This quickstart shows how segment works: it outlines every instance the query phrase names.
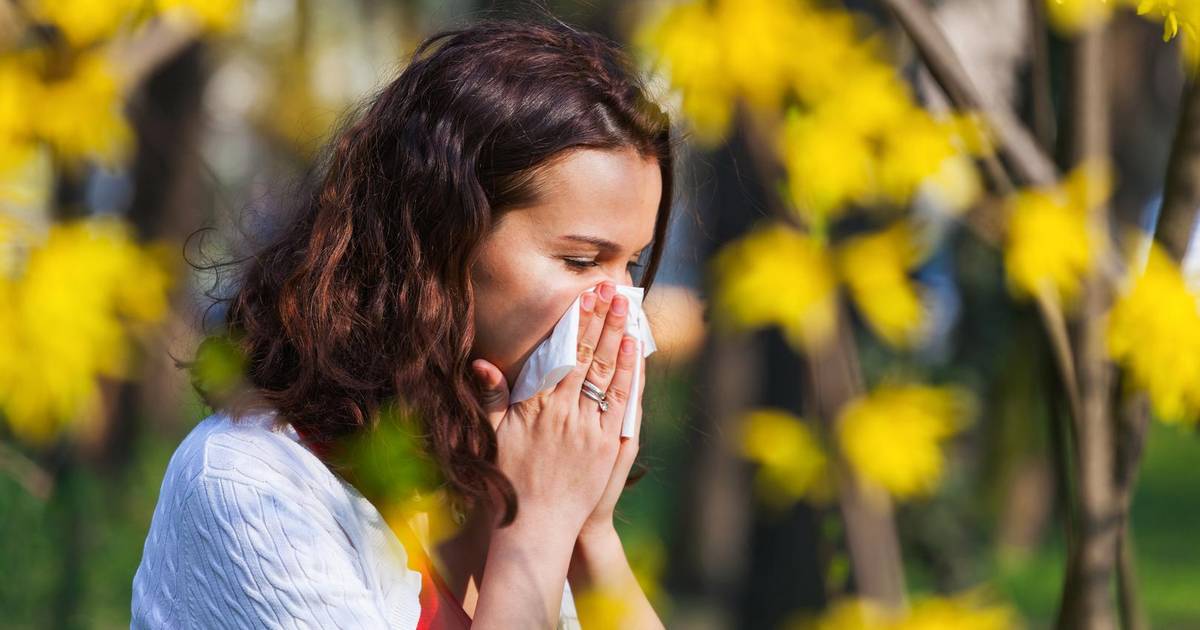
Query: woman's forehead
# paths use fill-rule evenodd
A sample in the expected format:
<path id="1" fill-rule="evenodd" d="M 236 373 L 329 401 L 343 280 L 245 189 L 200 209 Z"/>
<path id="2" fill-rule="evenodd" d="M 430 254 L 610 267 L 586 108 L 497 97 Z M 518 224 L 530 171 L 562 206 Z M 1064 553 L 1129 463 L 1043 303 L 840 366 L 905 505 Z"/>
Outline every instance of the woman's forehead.
<path id="1" fill-rule="evenodd" d="M 527 219 L 552 238 L 580 244 L 589 239 L 614 243 L 632 252 L 640 248 L 652 237 L 661 194 L 661 173 L 656 159 L 643 157 L 631 150 L 613 151 L 581 149 L 557 160 L 540 173 L 538 202 L 527 208 Z M 594 243 L 604 249 L 604 243 Z"/>

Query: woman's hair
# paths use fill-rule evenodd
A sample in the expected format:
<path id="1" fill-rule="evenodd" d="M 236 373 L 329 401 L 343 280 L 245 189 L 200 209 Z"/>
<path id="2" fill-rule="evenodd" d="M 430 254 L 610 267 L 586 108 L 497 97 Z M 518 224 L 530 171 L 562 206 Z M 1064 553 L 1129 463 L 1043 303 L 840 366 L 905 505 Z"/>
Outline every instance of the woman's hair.
<path id="1" fill-rule="evenodd" d="M 504 524 L 516 516 L 514 488 L 496 465 L 497 439 L 478 399 L 468 363 L 475 334 L 471 268 L 484 240 L 502 212 L 538 201 L 538 170 L 571 149 L 631 150 L 661 166 L 662 189 L 651 252 L 639 285 L 649 290 L 661 261 L 672 200 L 672 147 L 668 115 L 650 99 L 630 60 L 611 40 L 561 24 L 488 18 L 471 26 L 435 33 L 418 46 L 411 62 L 329 146 L 294 214 L 265 245 L 244 260 L 232 295 L 217 300 L 227 307 L 221 333 L 244 358 L 244 378 L 255 399 L 278 412 L 334 470 L 353 476 L 333 455 L 344 440 L 375 430 L 382 408 L 397 400 L 419 421 L 422 451 L 434 459 L 447 488 L 460 498 L 503 501 Z"/>

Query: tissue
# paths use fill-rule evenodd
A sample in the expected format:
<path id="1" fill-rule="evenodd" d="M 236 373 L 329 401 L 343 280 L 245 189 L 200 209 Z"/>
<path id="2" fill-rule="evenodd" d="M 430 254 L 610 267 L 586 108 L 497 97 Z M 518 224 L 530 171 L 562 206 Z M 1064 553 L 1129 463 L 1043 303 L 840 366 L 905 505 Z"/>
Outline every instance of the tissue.
<path id="1" fill-rule="evenodd" d="M 538 346 L 525 363 L 512 388 L 509 403 L 514 404 L 532 397 L 538 393 L 555 387 L 576 365 L 580 322 L 581 318 L 580 305 L 583 294 L 579 294 L 556 325 L 550 336 Z M 629 306 L 626 318 L 626 332 L 636 340 L 636 351 L 646 358 L 657 349 L 648 322 L 642 307 L 643 287 L 616 285 L 617 292 L 627 298 Z M 639 394 L 641 374 L 641 361 L 635 363 L 632 383 L 630 403 L 625 410 L 621 433 L 623 437 L 633 437 L 640 401 Z M 594 287 L 583 293 L 596 291 Z"/>

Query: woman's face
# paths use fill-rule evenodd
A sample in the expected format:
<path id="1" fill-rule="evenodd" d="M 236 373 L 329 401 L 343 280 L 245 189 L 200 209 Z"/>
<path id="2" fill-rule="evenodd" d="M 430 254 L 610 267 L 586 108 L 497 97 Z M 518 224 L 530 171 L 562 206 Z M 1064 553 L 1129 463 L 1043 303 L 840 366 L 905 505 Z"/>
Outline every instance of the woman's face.
<path id="1" fill-rule="evenodd" d="M 552 333 L 554 327 L 578 295 L 606 280 L 618 285 L 632 285 L 632 266 L 653 238 L 662 185 L 658 161 L 641 157 L 634 150 L 610 151 L 579 148 L 556 160 L 541 173 L 541 197 L 536 205 L 507 211 L 485 240 L 473 271 L 476 334 L 471 359 L 482 358 L 499 367 L 511 388 L 530 354 Z"/>

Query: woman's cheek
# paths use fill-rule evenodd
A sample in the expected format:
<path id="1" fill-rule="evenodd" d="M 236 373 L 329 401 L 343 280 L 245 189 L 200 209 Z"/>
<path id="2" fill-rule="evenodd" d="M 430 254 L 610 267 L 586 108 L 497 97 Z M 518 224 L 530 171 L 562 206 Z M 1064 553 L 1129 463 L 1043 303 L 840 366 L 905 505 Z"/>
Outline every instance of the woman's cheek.
<path id="1" fill-rule="evenodd" d="M 531 318 L 531 322 L 536 321 L 537 332 L 536 337 L 539 341 L 549 337 L 557 324 L 581 293 L 589 289 L 592 285 L 581 276 L 568 270 L 563 272 L 562 277 L 557 277 L 552 281 L 543 285 L 541 294 L 545 300 L 537 310 L 538 316 Z"/>

